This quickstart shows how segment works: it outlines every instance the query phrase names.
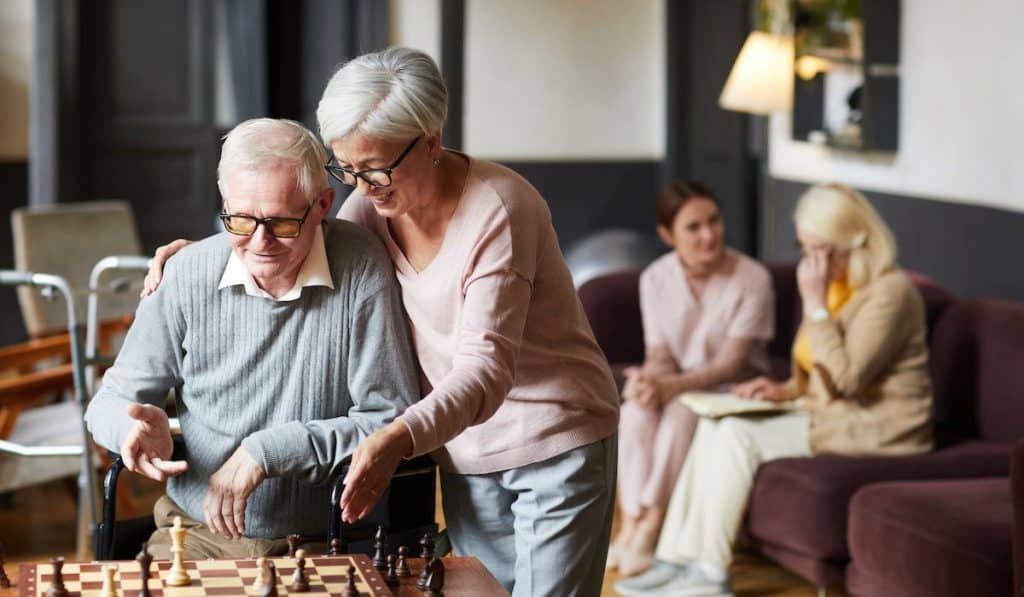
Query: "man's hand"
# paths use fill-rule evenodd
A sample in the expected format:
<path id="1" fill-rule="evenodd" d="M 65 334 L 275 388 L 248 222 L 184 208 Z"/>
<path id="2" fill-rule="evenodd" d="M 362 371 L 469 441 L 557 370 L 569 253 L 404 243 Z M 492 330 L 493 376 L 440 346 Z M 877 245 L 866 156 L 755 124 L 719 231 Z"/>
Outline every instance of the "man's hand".
<path id="1" fill-rule="evenodd" d="M 405 424 L 400 421 L 394 421 L 387 426 L 372 434 L 358 446 L 353 453 L 350 468 L 345 480 L 345 488 L 340 500 L 343 521 L 349 523 L 357 521 L 368 514 L 386 489 L 401 459 L 411 453 L 413 446 L 412 438 Z"/>
<path id="2" fill-rule="evenodd" d="M 137 421 L 123 442 L 120 451 L 123 463 L 127 469 L 161 482 L 170 477 L 179 475 L 187 471 L 188 466 L 185 461 L 169 461 L 173 450 L 173 444 L 167 415 L 163 409 L 147 404 L 130 404 L 126 413 Z"/>
<path id="3" fill-rule="evenodd" d="M 158 247 L 155 253 L 148 272 L 144 281 L 143 288 L 140 293 L 140 298 L 144 298 L 156 291 L 162 279 L 162 275 L 165 263 L 173 255 L 192 242 L 184 239 L 177 239 L 168 244 Z"/>
<path id="4" fill-rule="evenodd" d="M 773 401 L 787 401 L 795 398 L 791 393 L 786 385 L 762 376 L 741 384 L 738 384 L 732 387 L 732 393 L 737 396 L 747 399 L 757 399 Z"/>
<path id="5" fill-rule="evenodd" d="M 248 497 L 266 477 L 266 473 L 262 466 L 242 447 L 238 447 L 229 459 L 210 477 L 207 494 L 203 507 L 207 525 L 213 532 L 235 539 L 242 537 L 245 531 L 245 512 Z"/>

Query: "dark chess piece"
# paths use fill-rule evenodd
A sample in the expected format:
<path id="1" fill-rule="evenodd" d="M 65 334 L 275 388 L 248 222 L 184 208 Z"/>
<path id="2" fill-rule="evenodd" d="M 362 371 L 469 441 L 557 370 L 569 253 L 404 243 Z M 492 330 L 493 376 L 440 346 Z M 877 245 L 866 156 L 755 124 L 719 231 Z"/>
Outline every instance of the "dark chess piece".
<path id="1" fill-rule="evenodd" d="M 299 549 L 295 552 L 296 562 L 296 567 L 292 577 L 292 582 L 290 586 L 290 592 L 300 593 L 309 592 L 310 588 L 309 582 L 305 572 L 305 567 L 306 563 L 304 550 Z"/>
<path id="2" fill-rule="evenodd" d="M 385 576 L 385 583 L 390 587 L 395 587 L 399 586 L 400 582 L 396 572 L 396 556 L 390 553 L 387 557 L 387 570 Z"/>
<path id="3" fill-rule="evenodd" d="M 68 597 L 69 593 L 66 588 L 63 579 L 62 570 L 64 563 L 64 557 L 55 557 L 51 559 L 53 570 L 52 582 L 46 593 L 46 597 Z"/>
<path id="4" fill-rule="evenodd" d="M 350 564 L 347 569 L 347 576 L 346 585 L 342 592 L 342 597 L 360 597 L 356 583 L 356 571 L 355 566 Z"/>
<path id="5" fill-rule="evenodd" d="M 407 577 L 411 576 L 411 572 L 407 560 L 408 549 L 404 546 L 400 546 L 398 549 L 398 556 L 396 566 L 396 575 L 399 577 Z"/>
<path id="6" fill-rule="evenodd" d="M 141 587 L 137 597 L 152 597 L 148 585 L 149 580 L 151 576 L 151 571 L 150 569 L 153 557 L 148 551 L 148 542 L 144 542 L 141 550 L 136 559 L 140 567 L 140 575 Z"/>
<path id="7" fill-rule="evenodd" d="M 374 553 L 372 563 L 375 568 L 380 571 L 385 571 L 387 567 L 387 561 L 385 551 L 386 534 L 383 526 L 378 526 L 374 539 Z"/>
<path id="8" fill-rule="evenodd" d="M 434 551 L 435 545 L 432 537 L 430 533 L 425 533 L 420 541 L 421 549 L 421 557 L 423 558 L 424 566 L 418 579 L 416 584 L 418 588 L 425 589 L 427 585 L 427 580 L 429 569 L 429 564 L 434 557 Z"/>
<path id="9" fill-rule="evenodd" d="M 426 586 L 423 593 L 425 597 L 444 597 L 443 588 L 445 580 L 445 570 L 443 562 L 440 558 L 434 557 L 427 566 L 428 574 Z"/>
<path id="10" fill-rule="evenodd" d="M 288 558 L 296 558 L 296 551 L 301 540 L 300 536 L 297 534 L 288 534 L 286 539 L 288 546 Z"/>
<path id="11" fill-rule="evenodd" d="M 10 588 L 11 584 L 10 580 L 4 568 L 5 560 L 5 552 L 2 543 L 0 543 L 0 588 Z"/>
<path id="12" fill-rule="evenodd" d="M 265 583 L 260 588 L 259 593 L 260 597 L 278 597 L 277 585 L 278 581 L 276 569 L 276 566 L 273 561 L 268 560 L 267 562 L 268 576 Z"/>
<path id="13" fill-rule="evenodd" d="M 330 545 L 328 555 L 333 556 L 337 556 L 343 554 L 342 547 L 342 540 L 338 538 L 334 538 L 330 540 Z"/>

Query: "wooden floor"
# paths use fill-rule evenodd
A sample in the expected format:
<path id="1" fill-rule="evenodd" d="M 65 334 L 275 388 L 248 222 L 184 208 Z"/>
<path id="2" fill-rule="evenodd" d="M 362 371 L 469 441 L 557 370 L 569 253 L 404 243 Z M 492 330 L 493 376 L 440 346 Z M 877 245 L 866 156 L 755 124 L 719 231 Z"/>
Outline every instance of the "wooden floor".
<path id="1" fill-rule="evenodd" d="M 15 576 L 17 562 L 34 561 L 60 555 L 70 559 L 74 557 L 75 512 L 74 507 L 73 481 L 51 483 L 24 489 L 4 497 L 0 502 L 0 540 L 6 549 L 9 576 Z M 737 596 L 769 595 L 782 597 L 813 596 L 817 594 L 813 586 L 757 555 L 740 553 L 732 567 L 733 587 Z M 134 475 L 126 474 L 122 479 L 129 488 L 128 508 L 135 511 L 134 516 L 151 511 L 151 506 L 160 493 L 160 486 Z M 616 595 L 611 585 L 619 578 L 613 573 L 607 573 L 602 597 Z M 829 590 L 829 596 L 841 596 L 841 591 Z"/>

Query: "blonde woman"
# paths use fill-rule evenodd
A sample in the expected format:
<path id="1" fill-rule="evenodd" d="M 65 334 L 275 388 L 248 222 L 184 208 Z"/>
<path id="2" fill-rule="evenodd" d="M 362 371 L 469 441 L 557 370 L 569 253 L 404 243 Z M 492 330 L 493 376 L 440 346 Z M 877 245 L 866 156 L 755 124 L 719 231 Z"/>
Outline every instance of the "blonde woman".
<path id="1" fill-rule="evenodd" d="M 793 376 L 783 384 L 761 376 L 733 389 L 740 397 L 784 401 L 804 397 L 808 403 L 805 411 L 765 418 L 730 417 L 719 420 L 701 419 L 691 450 L 674 491 L 659 542 L 656 562 L 645 574 L 619 582 L 616 587 L 623 595 L 710 595 L 730 592 L 728 568 L 732 558 L 732 546 L 759 464 L 775 459 L 826 453 L 872 455 L 920 453 L 932 448 L 931 410 L 932 392 L 927 367 L 924 308 L 920 295 L 896 263 L 896 246 L 890 231 L 864 196 L 849 187 L 833 183 L 813 187 L 802 196 L 793 215 L 804 256 L 797 269 L 799 291 L 804 305 L 804 318 L 793 347 Z"/>

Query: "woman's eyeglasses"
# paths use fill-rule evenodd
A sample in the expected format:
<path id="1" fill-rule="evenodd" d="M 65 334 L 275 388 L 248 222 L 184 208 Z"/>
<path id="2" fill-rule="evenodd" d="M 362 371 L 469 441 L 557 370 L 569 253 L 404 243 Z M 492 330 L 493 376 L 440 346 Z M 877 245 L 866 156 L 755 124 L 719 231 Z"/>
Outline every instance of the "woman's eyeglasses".
<path id="1" fill-rule="evenodd" d="M 337 165 L 333 155 L 325 166 L 328 173 L 335 179 L 344 184 L 356 187 L 357 179 L 361 179 L 373 188 L 389 187 L 392 183 L 392 173 L 410 152 L 423 135 L 414 138 L 391 165 L 385 168 L 376 168 L 357 171 Z"/>

